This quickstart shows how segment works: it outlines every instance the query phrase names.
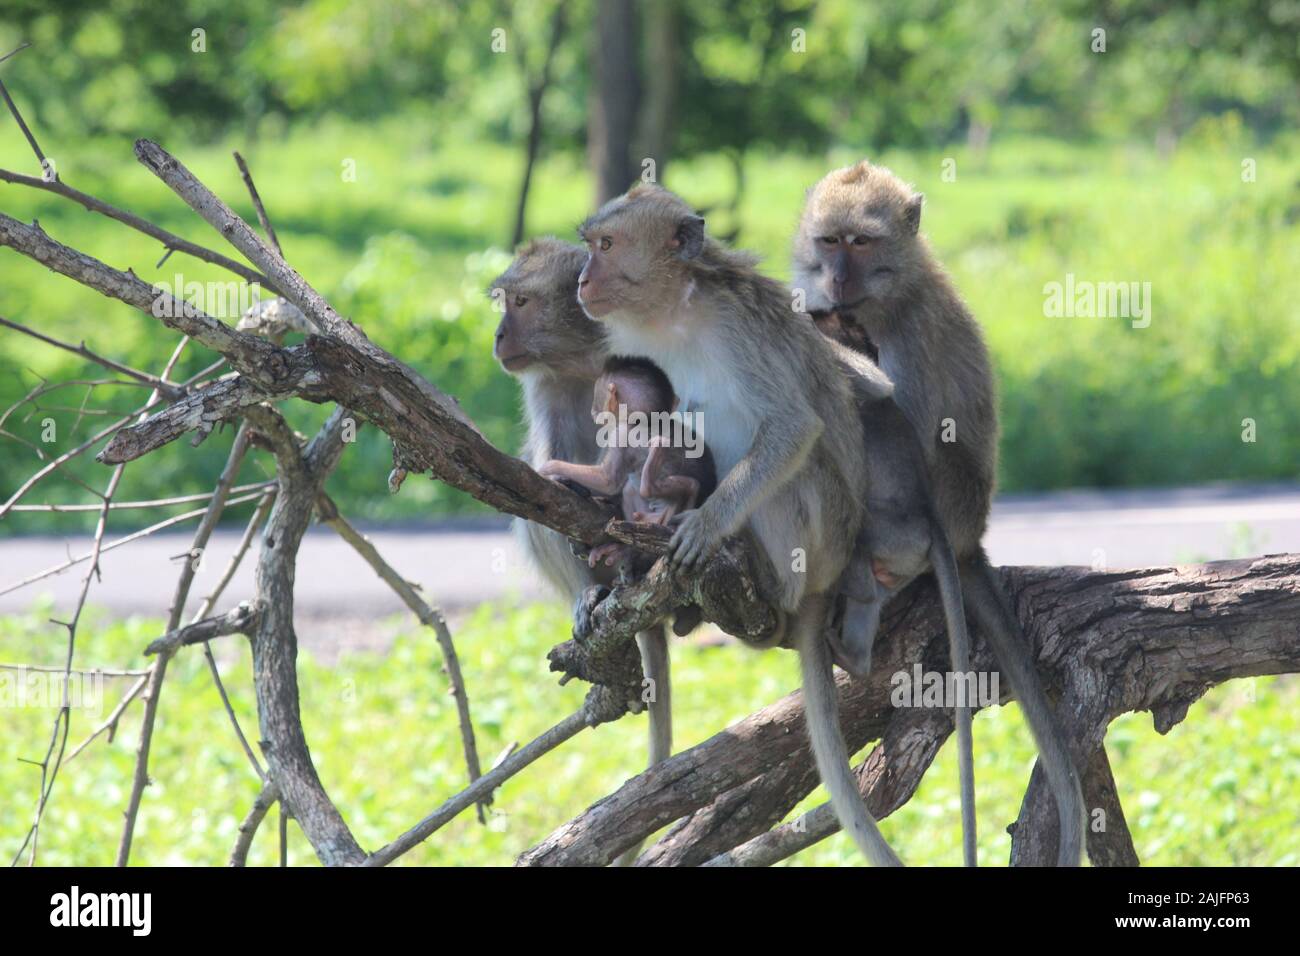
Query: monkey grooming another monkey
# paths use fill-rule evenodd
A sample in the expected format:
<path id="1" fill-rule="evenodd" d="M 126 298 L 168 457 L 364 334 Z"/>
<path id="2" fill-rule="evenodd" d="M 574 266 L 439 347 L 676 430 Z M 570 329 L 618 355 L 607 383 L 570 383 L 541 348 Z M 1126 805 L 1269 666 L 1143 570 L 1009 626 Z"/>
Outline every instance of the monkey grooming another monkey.
<path id="1" fill-rule="evenodd" d="M 725 538 L 748 526 L 776 572 L 778 602 L 800 655 L 807 723 L 818 768 L 841 823 L 874 865 L 900 865 L 860 798 L 839 726 L 836 690 L 824 631 L 830 595 L 835 592 L 862 522 L 865 457 L 845 350 L 791 316 L 789 290 L 758 273 L 751 256 L 726 250 L 704 234 L 704 221 L 680 198 L 658 186 L 639 186 L 605 205 L 579 228 L 589 254 L 579 280 L 579 299 L 589 315 L 607 325 L 613 352 L 647 357 L 665 371 L 713 455 L 721 479 L 713 495 L 698 508 L 684 514 L 670 543 L 669 559 L 680 573 L 696 571 Z M 863 387 L 887 398 L 892 386 L 878 370 L 865 363 Z"/>
<path id="2" fill-rule="evenodd" d="M 670 435 L 670 416 L 678 404 L 667 376 L 651 362 L 638 358 L 614 357 L 608 360 L 595 385 L 591 414 L 594 421 L 606 420 L 602 430 L 610 433 L 599 462 L 593 465 L 551 460 L 537 470 L 545 477 L 569 479 L 599 495 L 620 495 L 622 516 L 628 520 L 668 524 L 676 514 L 693 508 L 711 493 L 716 482 L 711 458 L 702 446 L 694 457 Z M 632 550 L 612 542 L 593 549 L 588 563 L 595 568 L 603 559 L 608 564 Z M 644 441 L 633 441 L 631 431 L 639 430 Z"/>
<path id="3" fill-rule="evenodd" d="M 535 469 L 554 459 L 585 464 L 595 463 L 602 454 L 597 442 L 598 430 L 591 416 L 592 391 L 608 353 L 604 328 L 585 314 L 577 302 L 578 277 L 587 257 L 584 248 L 552 238 L 542 238 L 523 245 L 506 271 L 489 285 L 492 297 L 505 308 L 494 340 L 494 355 L 505 370 L 521 382 L 527 434 L 521 455 Z M 607 568 L 594 568 L 573 553 L 568 538 L 542 525 L 517 519 L 512 525 L 521 547 L 552 588 L 577 607 L 589 586 L 612 583 L 613 575 Z M 650 767 L 672 755 L 671 692 L 667 624 L 637 634 L 643 672 L 655 692 L 648 706 Z M 636 850 L 619 859 L 621 865 L 631 864 Z"/>
<path id="4" fill-rule="evenodd" d="M 920 441 L 936 518 L 956 557 L 965 604 L 989 640 L 1000 666 L 1005 670 L 1037 744 L 1060 816 L 1059 865 L 1079 865 L 1083 844 L 1084 809 L 1078 774 L 1040 681 L 1027 642 L 981 546 L 995 484 L 998 433 L 993 380 L 986 346 L 979 328 L 919 233 L 923 197 L 885 169 L 864 162 L 829 173 L 809 191 L 794 244 L 794 287 L 804 290 L 806 307 L 820 328 L 841 330 L 839 339 L 864 351 L 863 342 L 877 350 L 880 367 L 895 384 L 894 401 L 910 421 Z M 885 574 L 904 579 L 912 569 L 886 567 Z M 874 639 L 874 633 L 848 638 L 860 644 Z"/>

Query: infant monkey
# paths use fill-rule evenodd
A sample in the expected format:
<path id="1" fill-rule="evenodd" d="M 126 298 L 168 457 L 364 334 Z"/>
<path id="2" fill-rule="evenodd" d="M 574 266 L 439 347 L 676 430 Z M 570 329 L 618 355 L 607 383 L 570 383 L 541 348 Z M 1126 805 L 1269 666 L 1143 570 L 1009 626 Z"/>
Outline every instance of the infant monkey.
<path id="1" fill-rule="evenodd" d="M 620 497 L 621 515 L 627 520 L 668 525 L 677 514 L 697 507 L 712 491 L 717 481 L 711 455 L 681 418 L 673 415 L 679 403 L 666 374 L 653 363 L 641 358 L 611 357 L 594 385 L 592 416 L 601 426 L 599 442 L 604 448 L 600 460 L 592 466 L 551 459 L 538 470 L 543 477 L 569 479 L 599 495 Z M 589 562 L 593 568 L 603 559 L 610 566 L 627 552 L 622 544 L 607 543 L 592 549 Z"/>

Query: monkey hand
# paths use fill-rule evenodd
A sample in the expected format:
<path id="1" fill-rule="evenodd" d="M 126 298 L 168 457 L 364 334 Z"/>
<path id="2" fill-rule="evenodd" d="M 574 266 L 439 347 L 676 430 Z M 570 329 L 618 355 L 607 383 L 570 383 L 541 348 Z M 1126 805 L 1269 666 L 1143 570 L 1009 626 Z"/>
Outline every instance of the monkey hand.
<path id="1" fill-rule="evenodd" d="M 711 509 L 705 507 L 687 512 L 682 516 L 679 524 L 669 543 L 668 554 L 671 566 L 680 571 L 695 571 L 702 567 L 707 558 L 719 547 L 724 536 L 722 528 L 718 525 Z"/>
<path id="2" fill-rule="evenodd" d="M 573 612 L 574 619 L 573 628 L 574 637 L 581 641 L 591 636 L 594 629 L 592 615 L 595 609 L 612 591 L 609 587 L 600 584 L 590 586 L 582 591 L 575 601 Z"/>

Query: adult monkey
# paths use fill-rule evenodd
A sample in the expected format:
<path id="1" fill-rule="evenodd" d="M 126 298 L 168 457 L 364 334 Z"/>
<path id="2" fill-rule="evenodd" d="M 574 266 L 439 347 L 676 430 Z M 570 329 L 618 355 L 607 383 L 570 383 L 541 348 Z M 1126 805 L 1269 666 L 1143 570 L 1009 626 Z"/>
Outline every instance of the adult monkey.
<path id="1" fill-rule="evenodd" d="M 1040 751 L 1060 816 L 1059 865 L 1079 865 L 1083 846 L 1084 808 L 1078 775 L 1042 687 L 1024 636 L 982 548 L 995 483 L 998 434 L 993 376 L 981 331 L 919 233 L 923 197 L 886 169 L 865 162 L 830 172 L 809 191 L 794 244 L 794 287 L 804 291 L 806 308 L 822 331 L 861 350 L 876 349 L 880 366 L 895 383 L 894 398 L 920 436 L 939 522 L 958 561 L 961 586 L 967 606 L 991 644 L 1000 666 L 1006 671 Z"/>
<path id="2" fill-rule="evenodd" d="M 720 481 L 712 496 L 697 509 L 686 513 L 669 544 L 669 559 L 680 572 L 695 571 L 726 537 L 748 526 L 777 574 L 777 600 L 800 656 L 808 726 L 817 765 L 841 823 L 874 865 L 900 865 L 861 800 L 839 725 L 836 692 L 824 630 L 829 596 L 834 594 L 863 518 L 860 489 L 865 481 L 865 458 L 853 388 L 843 365 L 861 364 L 864 385 L 886 398 L 893 387 L 875 367 L 791 317 L 789 290 L 757 272 L 753 256 L 726 250 L 704 234 L 704 222 L 683 200 L 658 186 L 641 185 L 607 203 L 579 228 L 589 253 L 577 294 L 587 314 L 607 325 L 612 352 L 649 358 L 663 369 L 713 454 Z"/>
<path id="3" fill-rule="evenodd" d="M 504 310 L 494 339 L 494 355 L 505 371 L 521 381 L 527 436 L 520 456 L 536 469 L 554 459 L 592 465 L 602 457 L 591 412 L 593 389 L 608 355 L 604 328 L 586 316 L 577 301 L 578 277 L 587 256 L 582 247 L 552 238 L 541 238 L 523 245 L 506 271 L 489 285 L 491 297 Z M 611 583 L 613 571 L 589 567 L 587 561 L 575 555 L 566 537 L 542 525 L 518 519 L 512 525 L 522 548 L 550 585 L 578 607 L 588 587 Z M 672 755 L 671 690 L 666 624 L 636 635 L 644 673 L 654 691 L 648 709 L 650 767 Z M 636 846 L 618 858 L 619 865 L 630 865 L 639 850 Z"/>

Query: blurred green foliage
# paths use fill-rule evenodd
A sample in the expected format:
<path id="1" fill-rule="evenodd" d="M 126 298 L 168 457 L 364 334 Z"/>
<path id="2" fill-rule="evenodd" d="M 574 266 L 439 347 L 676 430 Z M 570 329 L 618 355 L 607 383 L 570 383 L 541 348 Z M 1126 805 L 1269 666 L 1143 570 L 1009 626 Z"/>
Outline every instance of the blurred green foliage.
<path id="1" fill-rule="evenodd" d="M 802 191 L 830 167 L 870 155 L 915 182 L 928 196 L 924 227 L 990 336 L 1000 381 L 1004 426 L 1003 489 L 1293 478 L 1300 455 L 1300 330 L 1295 252 L 1300 245 L 1300 161 L 1296 160 L 1297 5 L 1237 2 L 1155 6 L 1144 1 L 983 3 L 730 0 L 680 7 L 677 146 L 664 181 L 709 213 L 711 228 L 765 254 L 768 269 L 783 277 Z M 130 156 L 134 136 L 155 136 L 252 222 L 253 213 L 229 153 L 237 147 L 249 160 L 291 263 L 374 338 L 459 398 L 494 443 L 512 450 L 519 441 L 517 389 L 489 358 L 495 316 L 481 290 L 506 260 L 527 124 L 522 61 L 535 70 L 552 4 L 265 2 L 245 0 L 7 2 L 0 24 L 0 52 L 34 41 L 0 71 L 64 180 L 215 249 L 224 244 Z M 159 324 L 0 249 L 0 314 L 157 372 L 176 342 Z M 590 209 L 591 186 L 583 154 L 591 3 L 574 1 L 545 108 L 544 148 L 529 201 L 529 233 L 567 236 Z M 67 386 L 17 408 L 0 424 L 0 493 L 5 498 L 39 465 L 33 448 L 60 455 L 139 402 L 139 389 Z M 226 281 L 225 273 L 175 254 L 160 269 L 158 244 L 59 198 L 0 184 L 0 209 L 149 281 Z M 439 483 L 409 481 L 399 497 L 387 496 L 388 440 L 364 427 L 329 487 L 352 517 L 402 519 L 486 510 Z M 1043 287 L 1070 274 L 1081 280 L 1151 282 L 1153 324 L 1139 330 L 1124 319 L 1053 319 L 1043 316 Z M 120 499 L 207 491 L 229 444 L 228 431 L 193 450 L 180 443 L 127 468 Z M 0 409 L 43 382 L 103 377 L 90 363 L 0 330 Z M 102 487 L 106 470 L 86 459 L 26 501 L 89 501 L 75 480 Z M 11 120 L 0 115 L 0 167 L 36 174 L 35 160 Z M 4 532 L 89 525 L 87 516 L 7 515 Z M 308 432 L 325 410 L 290 402 L 294 424 Z M 189 348 L 176 376 L 196 373 L 212 356 Z M 506 30 L 507 52 L 491 52 L 492 30 Z M 1093 29 L 1106 29 L 1106 53 L 1091 52 Z M 1242 442 L 1243 419 L 1255 421 L 1256 442 Z M 242 477 L 259 479 L 268 467 L 255 459 Z M 46 418 L 55 421 L 56 440 L 40 442 Z M 124 512 L 113 527 L 141 522 Z"/>
<path id="2" fill-rule="evenodd" d="M 1294 478 L 1300 455 L 1300 315 L 1295 250 L 1300 247 L 1300 162 L 1286 141 L 1261 147 L 1231 120 L 1204 120 L 1168 161 L 1147 148 L 1018 140 L 980 156 L 965 150 L 889 150 L 877 155 L 928 194 L 924 228 L 989 335 L 1003 404 L 1002 487 L 1007 490 Z M 519 440 L 517 388 L 489 357 L 496 316 L 482 290 L 508 259 L 499 242 L 509 229 L 516 153 L 490 144 L 438 143 L 432 123 L 413 117 L 366 124 L 328 119 L 245 150 L 289 258 L 339 309 L 461 401 L 493 443 L 512 450 Z M 35 263 L 4 251 L 0 314 L 147 369 L 160 370 L 176 341 L 156 321 L 51 274 Z M 51 235 L 152 281 L 225 280 L 221 271 L 176 254 L 157 270 L 158 244 L 64 200 L 16 186 L 0 186 L 0 208 L 22 219 L 37 217 Z M 788 277 L 788 237 L 805 188 L 829 166 L 855 160 L 858 151 L 842 147 L 817 158 L 754 150 L 748 159 L 750 187 L 735 215 L 739 244 L 760 250 L 771 272 Z M 47 146 L 68 181 L 214 248 L 220 239 L 131 159 L 129 143 L 116 139 L 53 141 Z M 329 488 L 354 518 L 400 519 L 485 509 L 439 483 L 413 479 L 393 498 L 384 488 L 391 455 L 386 437 L 362 427 Z M 183 441 L 125 469 L 122 500 L 206 491 L 230 443 L 226 431 L 193 450 Z M 1078 280 L 1151 282 L 1151 325 L 1140 329 L 1124 318 L 1048 318 L 1043 314 L 1044 284 Z M 79 415 L 86 389 L 71 386 L 21 407 L 0 428 L 60 454 L 103 427 L 105 417 Z M 0 400 L 7 407 L 40 382 L 102 377 L 93 365 L 5 330 L 0 336 Z M 529 213 L 533 232 L 569 236 L 587 208 L 586 181 L 576 156 L 562 152 L 541 163 Z M 700 206 L 724 202 L 733 187 L 731 163 L 715 152 L 673 165 L 667 182 Z M 228 152 L 233 141 L 205 148 L 179 147 L 184 162 L 252 221 L 254 216 Z M 10 493 L 39 465 L 32 450 L 6 438 L 0 462 L 0 490 Z M 8 515 L 5 528 L 88 527 L 87 516 Z M 98 389 L 88 407 L 128 411 L 144 398 L 139 388 Z M 61 480 L 25 500 L 89 500 L 77 487 Z M 304 432 L 320 423 L 324 409 L 293 402 L 285 407 Z M 69 470 L 93 486 L 102 486 L 107 470 L 85 458 Z M 212 360 L 201 348 L 187 351 L 177 375 L 193 374 Z M 0 145 L 0 166 L 21 165 L 22 143 Z M 269 465 L 256 459 L 245 465 L 244 480 L 263 478 Z M 1241 157 L 1257 162 L 1257 182 L 1241 182 Z M 39 442 L 44 419 L 57 422 L 57 442 Z M 339 164 L 355 159 L 357 182 L 343 182 Z M 1243 418 L 1256 422 L 1256 442 L 1242 442 Z M 955 160 L 956 182 L 943 181 L 943 162 Z M 122 512 L 113 527 L 140 520 Z"/>
<path id="3" fill-rule="evenodd" d="M 1106 744 L 1138 855 L 1146 865 L 1299 865 L 1300 833 L 1295 826 L 1294 795 L 1300 783 L 1300 682 L 1287 678 L 1235 681 L 1211 691 L 1167 737 L 1154 733 L 1149 715 L 1130 714 L 1112 723 Z M 434 640 L 401 619 L 383 624 L 400 636 L 387 654 L 347 653 L 331 667 L 299 655 L 304 728 L 322 779 L 362 846 L 376 849 L 466 784 L 455 710 Z M 147 788 L 135 837 L 133 863 L 158 865 L 220 865 L 226 861 L 240 821 L 257 794 L 257 782 L 236 740 L 197 647 L 173 660 L 162 695 Z M 499 789 L 486 827 L 468 811 L 402 860 L 404 864 L 503 865 L 642 769 L 644 718 L 630 717 L 579 736 Z M 544 651 L 568 635 L 567 613 L 556 605 L 538 605 L 515 611 L 485 606 L 455 629 L 482 755 L 488 763 L 511 742 L 525 743 L 581 705 L 582 686 L 557 687 L 545 672 Z M 113 860 L 130 785 L 141 712 L 137 701 L 124 718 L 114 741 L 98 740 L 62 770 L 41 831 L 41 863 L 101 866 Z M 677 746 L 690 747 L 797 686 L 797 663 L 790 653 L 759 654 L 682 642 L 674 649 Z M 980 712 L 975 721 L 980 856 L 984 865 L 1004 865 L 1011 847 L 1005 825 L 1015 819 L 1034 758 L 1032 742 L 1014 706 Z M 956 865 L 960 862 L 959 802 L 952 742 L 945 746 L 910 803 L 881 824 L 886 837 L 910 865 Z M 14 854 L 29 825 L 40 772 L 17 758 L 38 759 L 48 744 L 53 708 L 7 708 L 0 758 L 0 854 Z M 142 649 L 162 623 L 138 618 L 113 624 L 92 614 L 83 624 L 76 666 L 143 667 Z M 37 607 L 29 617 L 0 622 L 0 637 L 11 659 L 62 666 L 61 648 L 50 637 L 49 614 Z M 248 655 L 234 638 L 213 645 L 245 734 L 257 732 Z M 838 835 L 793 858 L 794 865 L 859 865 L 850 840 Z M 273 866 L 277 855 L 274 824 L 268 819 L 256 840 L 249 863 Z M 75 709 L 69 746 L 79 743 L 104 716 Z M 294 825 L 290 831 L 290 864 L 314 864 L 310 847 Z M 113 679 L 102 696 L 105 715 L 130 683 Z M 801 813 L 826 799 L 818 790 L 797 810 Z"/>

